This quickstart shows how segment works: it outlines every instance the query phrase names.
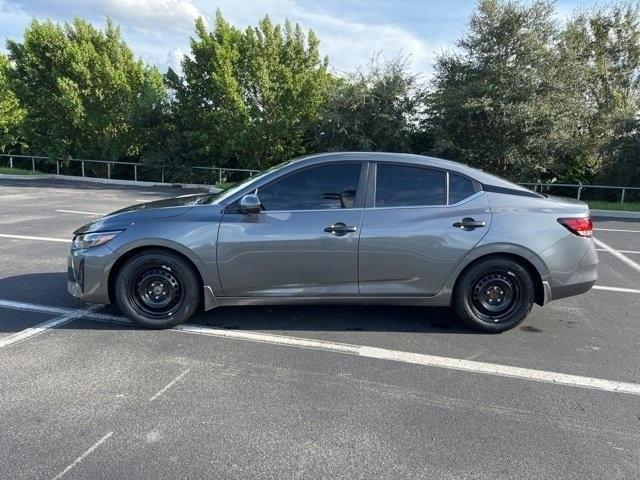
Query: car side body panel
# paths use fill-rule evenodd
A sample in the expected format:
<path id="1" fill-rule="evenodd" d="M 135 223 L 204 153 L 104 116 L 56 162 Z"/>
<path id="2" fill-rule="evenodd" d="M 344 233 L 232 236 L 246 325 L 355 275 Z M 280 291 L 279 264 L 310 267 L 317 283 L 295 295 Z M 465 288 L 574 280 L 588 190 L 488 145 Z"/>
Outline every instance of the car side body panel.
<path id="1" fill-rule="evenodd" d="M 479 192 L 466 200 L 454 205 L 423 207 L 402 207 L 372 208 L 366 210 L 360 239 L 359 272 L 360 295 L 401 295 L 432 296 L 439 292 L 451 272 L 484 236 L 490 231 L 492 215 L 484 192 Z M 467 217 L 486 223 L 483 227 L 467 230 L 452 225 Z"/>
<path id="2" fill-rule="evenodd" d="M 265 211 L 258 214 L 225 214 L 222 220 L 219 233 L 217 262 L 223 296 L 337 296 L 358 295 L 358 235 L 362 224 L 363 208 L 353 209 L 274 212 Z M 352 227 L 356 230 L 339 237 L 323 230 L 339 222 Z"/>

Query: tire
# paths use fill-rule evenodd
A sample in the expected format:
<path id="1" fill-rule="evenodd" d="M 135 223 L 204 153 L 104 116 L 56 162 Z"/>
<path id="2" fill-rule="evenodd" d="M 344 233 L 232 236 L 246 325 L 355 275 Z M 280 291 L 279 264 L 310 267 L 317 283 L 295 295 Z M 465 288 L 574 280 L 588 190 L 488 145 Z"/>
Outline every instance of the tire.
<path id="1" fill-rule="evenodd" d="M 159 329 L 170 328 L 189 319 L 199 307 L 201 290 L 200 281 L 190 264 L 177 255 L 161 250 L 148 250 L 134 256 L 125 263 L 117 274 L 114 291 L 116 302 L 123 313 L 135 324 L 146 328 Z"/>
<path id="2" fill-rule="evenodd" d="M 465 271 L 459 279 L 454 291 L 453 306 L 457 314 L 466 325 L 475 330 L 488 333 L 499 333 L 513 328 L 522 322 L 528 315 L 533 305 L 534 299 L 534 283 L 527 269 L 517 262 L 506 257 L 493 257 L 481 261 Z"/>

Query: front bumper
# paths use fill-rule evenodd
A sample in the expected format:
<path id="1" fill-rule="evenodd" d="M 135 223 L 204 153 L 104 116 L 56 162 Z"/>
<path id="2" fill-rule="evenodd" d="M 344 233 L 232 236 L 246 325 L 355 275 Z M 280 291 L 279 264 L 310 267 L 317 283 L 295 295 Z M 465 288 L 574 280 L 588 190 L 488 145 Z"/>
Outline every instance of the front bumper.
<path id="1" fill-rule="evenodd" d="M 101 246 L 90 249 L 71 250 L 68 257 L 67 272 L 67 289 L 70 294 L 77 298 L 89 303 L 106 304 L 110 303 L 108 287 L 109 268 L 107 268 L 110 263 L 109 260 L 116 254 L 106 246 Z"/>

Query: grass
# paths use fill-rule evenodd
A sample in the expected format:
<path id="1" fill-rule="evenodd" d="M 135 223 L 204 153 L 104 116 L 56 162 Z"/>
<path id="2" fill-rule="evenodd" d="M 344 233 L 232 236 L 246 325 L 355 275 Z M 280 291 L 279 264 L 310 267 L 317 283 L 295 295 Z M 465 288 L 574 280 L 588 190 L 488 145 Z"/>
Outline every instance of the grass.
<path id="1" fill-rule="evenodd" d="M 16 168 L 0 167 L 0 174 L 19 175 L 35 175 L 42 174 L 42 173 L 38 171 L 26 170 Z"/>
<path id="2" fill-rule="evenodd" d="M 603 201 L 598 201 L 595 200 L 591 201 L 586 201 L 591 209 L 609 210 L 630 211 L 640 211 L 640 203 L 636 202 L 624 202 L 626 203 Z"/>
<path id="3" fill-rule="evenodd" d="M 215 184 L 215 187 L 219 188 L 223 190 L 225 190 L 234 187 L 239 182 L 223 182 L 221 183 L 219 182 Z"/>

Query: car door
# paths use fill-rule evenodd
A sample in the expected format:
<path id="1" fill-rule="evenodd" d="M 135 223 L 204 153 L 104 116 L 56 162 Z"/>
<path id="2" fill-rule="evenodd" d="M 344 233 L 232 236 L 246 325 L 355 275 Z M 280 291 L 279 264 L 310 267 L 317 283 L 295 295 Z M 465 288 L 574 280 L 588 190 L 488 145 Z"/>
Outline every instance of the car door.
<path id="1" fill-rule="evenodd" d="M 357 245 L 363 216 L 365 173 L 362 162 L 332 162 L 304 167 L 284 175 L 258 188 L 256 192 L 262 205 L 262 212 L 255 214 L 239 213 L 233 204 L 226 208 L 220 226 L 217 245 L 217 261 L 222 290 L 226 296 L 333 296 L 358 295 Z"/>
<path id="2" fill-rule="evenodd" d="M 389 163 L 379 163 L 371 168 L 368 196 L 360 239 L 359 256 L 359 291 L 363 295 L 429 296 L 438 292 L 457 264 L 482 238 L 488 230 L 491 218 L 488 202 L 478 183 L 464 176 L 443 170 L 416 165 Z"/>

